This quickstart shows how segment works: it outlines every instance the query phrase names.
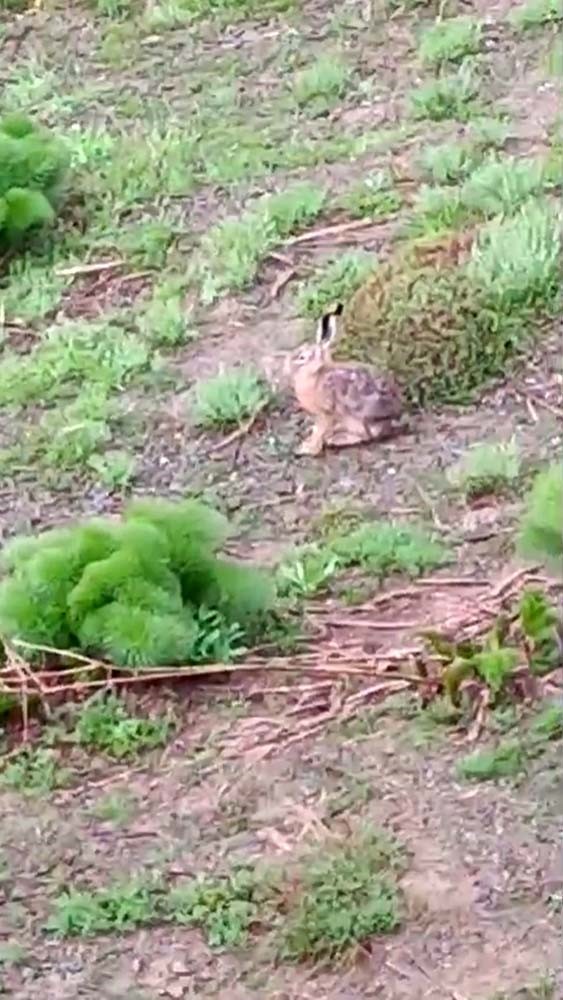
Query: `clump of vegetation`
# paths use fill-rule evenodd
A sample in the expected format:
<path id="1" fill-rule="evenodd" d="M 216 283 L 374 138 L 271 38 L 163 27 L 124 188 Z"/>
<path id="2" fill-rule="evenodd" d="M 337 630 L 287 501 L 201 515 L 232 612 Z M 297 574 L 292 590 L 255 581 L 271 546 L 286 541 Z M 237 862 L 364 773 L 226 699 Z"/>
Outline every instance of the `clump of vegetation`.
<path id="1" fill-rule="evenodd" d="M 518 740 L 508 739 L 502 741 L 494 748 L 489 749 L 477 750 L 459 760 L 456 770 L 459 776 L 467 780 L 484 781 L 515 777 L 522 772 L 525 768 L 527 758 L 522 745 Z"/>
<path id="2" fill-rule="evenodd" d="M 537 475 L 528 498 L 526 508 L 520 525 L 519 548 L 523 555 L 542 560 L 552 566 L 555 572 L 560 575 L 563 556 L 563 527 L 561 513 L 563 509 L 563 469 L 560 463 L 555 463 Z"/>
<path id="3" fill-rule="evenodd" d="M 273 586 L 268 577 L 251 567 L 220 558 L 218 553 L 228 533 L 228 524 L 220 514 L 193 499 L 180 502 L 147 499 L 133 501 L 126 507 L 121 521 L 98 519 L 75 526 L 51 530 L 36 537 L 15 539 L 2 552 L 7 575 L 0 588 L 0 631 L 5 637 L 61 649 L 77 649 L 106 658 L 117 665 L 132 668 L 200 662 L 204 655 L 214 660 L 217 649 L 226 659 L 243 651 L 241 637 L 247 628 L 253 628 L 274 602 Z"/>
<path id="4" fill-rule="evenodd" d="M 68 165 L 68 157 L 64 145 L 48 131 L 35 125 L 29 118 L 14 114 L 0 119 L 0 249 L 20 247 L 27 233 L 53 222 L 61 193 L 62 185 Z"/>
<path id="5" fill-rule="evenodd" d="M 79 712 L 74 727 L 74 736 L 78 743 L 89 748 L 102 751 L 115 758 L 120 759 L 131 756 L 143 751 L 164 745 L 170 733 L 171 721 L 165 718 L 148 718 L 129 714 L 122 700 L 114 695 L 106 697 L 96 695 L 83 704 Z"/>
<path id="6" fill-rule="evenodd" d="M 176 923 L 201 928 L 210 947 L 235 947 L 245 943 L 252 925 L 260 919 L 263 909 L 264 891 L 257 873 L 249 867 L 240 867 L 222 878 L 215 876 L 203 876 L 179 885 L 172 889 L 167 900 L 166 909 Z"/>
<path id="7" fill-rule="evenodd" d="M 563 21 L 563 5 L 562 0 L 528 0 L 528 2 L 514 8 L 509 15 L 511 23 L 518 29 L 527 30 L 537 28 L 549 23 L 555 23 L 559 21 Z"/>
<path id="8" fill-rule="evenodd" d="M 350 251 L 339 256 L 328 262 L 324 269 L 314 276 L 300 288 L 297 299 L 297 308 L 300 315 L 305 316 L 320 317 L 326 308 L 337 302 L 346 302 L 373 271 L 376 264 L 374 257 L 367 253 L 359 251 Z"/>
<path id="9" fill-rule="evenodd" d="M 54 911 L 47 921 L 46 930 L 61 937 L 74 936 L 85 936 L 113 931 L 123 932 L 153 923 L 158 917 L 158 892 L 155 887 L 138 878 L 117 882 L 105 888 L 92 891 L 70 888 L 57 897 Z"/>
<path id="10" fill-rule="evenodd" d="M 519 478 L 521 466 L 520 458 L 515 438 L 505 443 L 483 443 L 472 446 L 458 462 L 448 470 L 448 480 L 454 487 L 462 492 L 467 499 L 473 499 L 482 495 L 503 493 L 512 489 Z"/>
<path id="11" fill-rule="evenodd" d="M 38 747 L 23 747 L 5 763 L 0 768 L 0 785 L 25 793 L 36 794 L 45 794 L 66 785 L 68 778 L 68 771 L 61 767 L 54 750 L 39 745 Z"/>
<path id="12" fill-rule="evenodd" d="M 336 957 L 375 934 L 387 934 L 397 930 L 401 921 L 400 899 L 394 876 L 399 862 L 399 856 L 396 847 L 377 834 L 370 833 L 330 847 L 318 859 L 310 859 L 301 872 L 299 886 L 294 904 L 290 908 L 281 931 L 281 954 L 284 959 L 292 961 L 317 960 Z"/>
<path id="13" fill-rule="evenodd" d="M 350 68 L 336 55 L 325 54 L 297 73 L 293 82 L 293 93 L 296 101 L 300 106 L 313 105 L 319 105 L 326 106 L 327 102 L 337 101 L 344 93 L 347 87 L 350 76 Z"/>
<path id="14" fill-rule="evenodd" d="M 393 188 L 391 179 L 386 172 L 380 170 L 368 175 L 358 184 L 352 187 L 342 195 L 338 202 L 341 208 L 354 218 L 370 217 L 376 219 L 384 218 L 389 215 L 396 213 L 402 206 L 402 199 L 399 193 Z"/>
<path id="15" fill-rule="evenodd" d="M 483 155 L 477 147 L 468 142 L 449 142 L 433 146 L 429 146 L 424 149 L 420 157 L 420 163 L 423 170 L 436 185 L 455 183 L 464 178 L 472 171 Z"/>
<path id="16" fill-rule="evenodd" d="M 559 293 L 559 258 L 561 243 L 561 222 L 550 204 L 532 201 L 523 206 L 514 217 L 494 219 L 480 230 L 476 238 L 451 236 L 410 244 L 377 269 L 346 305 L 343 318 L 344 335 L 337 351 L 346 358 L 370 363 L 394 373 L 412 405 L 434 402 L 468 402 L 488 379 L 504 374 L 511 359 L 528 344 L 543 317 L 554 309 Z"/>
<path id="17" fill-rule="evenodd" d="M 432 66 L 439 66 L 448 62 L 458 62 L 467 56 L 478 53 L 481 45 L 482 31 L 482 26 L 480 22 L 471 16 L 464 15 L 442 20 L 425 30 L 421 36 L 418 52 L 422 63 Z"/>
<path id="18" fill-rule="evenodd" d="M 192 409 L 196 423 L 201 427 L 223 429 L 240 423 L 265 407 L 271 397 L 269 387 L 254 368 L 243 366 L 229 370 L 221 371 L 214 377 L 198 381 L 194 387 Z"/>
<path id="19" fill-rule="evenodd" d="M 244 288 L 255 277 L 262 257 L 280 241 L 318 216 L 326 202 L 326 190 L 303 182 L 277 194 L 265 195 L 239 217 L 225 220 L 211 229 L 202 241 L 199 262 L 193 275 L 200 283 L 202 301 L 208 305 L 221 293 Z"/>
<path id="20" fill-rule="evenodd" d="M 278 572 L 280 590 L 289 595 L 300 598 L 309 596 L 326 587 L 337 572 L 353 567 L 358 567 L 382 579 L 393 573 L 401 573 L 413 578 L 448 561 L 449 551 L 438 541 L 416 526 L 373 521 L 363 523 L 351 530 L 336 533 L 328 537 L 323 544 L 313 544 L 304 547 L 279 567 Z"/>
<path id="21" fill-rule="evenodd" d="M 433 121 L 439 121 L 453 119 L 464 122 L 469 120 L 473 116 L 478 113 L 477 99 L 479 94 L 479 85 L 475 77 L 466 67 L 462 66 L 457 73 L 449 75 L 442 75 L 422 85 L 416 90 L 411 93 L 410 101 L 412 114 L 415 119 L 427 119 Z"/>
<path id="22" fill-rule="evenodd" d="M 561 625 L 557 612 L 543 591 L 527 587 L 522 594 L 518 609 L 518 622 L 522 635 L 529 666 L 532 673 L 540 675 L 550 671 L 563 661 L 563 638 L 560 631 Z"/>

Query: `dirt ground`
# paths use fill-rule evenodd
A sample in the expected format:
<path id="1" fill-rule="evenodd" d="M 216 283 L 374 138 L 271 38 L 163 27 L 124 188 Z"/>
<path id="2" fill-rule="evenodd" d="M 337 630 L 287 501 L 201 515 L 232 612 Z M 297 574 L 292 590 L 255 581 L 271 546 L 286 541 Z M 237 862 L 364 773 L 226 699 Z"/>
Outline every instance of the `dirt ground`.
<path id="1" fill-rule="evenodd" d="M 101 1000 L 214 997 L 218 1000 L 368 1000 L 555 1000 L 563 995 L 562 911 L 549 903 L 563 894 L 563 774 L 556 744 L 518 782 L 469 784 L 455 778 L 455 762 L 468 748 L 458 736 L 440 728 L 424 739 L 416 728 L 416 713 L 359 711 L 354 724 L 333 725 L 296 745 L 281 748 L 267 759 L 232 755 L 230 739 L 253 716 L 281 717 L 287 706 L 282 696 L 259 693 L 279 681 L 262 677 L 229 686 L 197 684 L 157 695 L 181 720 L 172 744 L 128 767 L 77 755 L 71 786 L 44 799 L 0 790 L 0 944 L 21 947 L 18 961 L 0 961 L 0 993 L 17 1000 L 97 998 Z M 309 535 L 315 520 L 330 506 L 425 521 L 456 549 L 455 575 L 495 579 L 513 570 L 511 545 L 521 497 L 496 499 L 476 509 L 443 489 L 444 471 L 470 443 L 516 438 L 528 478 L 544 461 L 563 454 L 561 413 L 563 324 L 558 320 L 534 352 L 470 408 L 446 408 L 416 416 L 401 438 L 379 446 L 329 453 L 319 460 L 295 459 L 295 444 L 307 425 L 287 393 L 229 448 L 215 449 L 220 436 L 195 429 L 187 416 L 186 397 L 195 378 L 296 345 L 312 328 L 295 312 L 295 277 L 273 298 L 281 269 L 301 279 L 326 258 L 353 247 L 388 255 L 395 236 L 392 222 L 337 237 L 282 247 L 283 260 L 266 259 L 251 290 L 197 313 L 198 339 L 168 352 L 163 383 L 124 392 L 132 427 L 118 430 L 114 443 L 133 448 L 138 464 L 132 492 L 174 496 L 197 491 L 229 513 L 238 529 L 237 551 L 267 563 Z M 30 60 L 59 81 L 49 97 L 91 90 L 77 119 L 111 129 L 123 126 L 117 102 L 130 96 L 188 116 L 195 96 L 186 83 L 235 59 L 240 103 L 254 111 L 282 91 L 285 72 L 296 52 L 320 54 L 338 38 L 372 87 L 304 125 L 314 136 L 398 127 L 405 121 L 406 93 L 420 76 L 413 53 L 421 14 L 399 7 L 392 19 L 361 27 L 355 3 L 306 2 L 299 14 L 160 32 L 134 43 L 131 59 L 115 67 L 100 58 L 99 43 L 107 23 L 82 4 L 52 5 L 20 19 L 0 14 L 9 38 L 0 39 L 0 88 Z M 257 948 L 225 953 L 210 950 L 198 932 L 161 926 L 132 933 L 59 941 L 43 930 L 53 898 L 67 885 L 102 885 L 126 873 L 160 873 L 166 878 L 220 869 L 236 860 L 279 859 L 347 833 L 357 820 L 382 828 L 404 845 L 409 860 L 401 884 L 407 914 L 401 929 L 332 968 L 271 964 Z M 543 150 L 561 113 L 561 90 L 541 72 L 544 35 L 517 39 L 499 25 L 511 2 L 458 4 L 459 8 L 486 18 L 491 99 L 511 120 L 510 152 Z M 178 258 L 186 264 L 203 231 L 256 194 L 282 187 L 294 176 L 322 180 L 332 188 L 387 164 L 408 179 L 417 150 L 436 133 L 420 122 L 383 153 L 245 180 L 236 186 L 206 184 L 187 199 L 172 198 L 167 206 L 183 233 Z M 0 486 L 0 528 L 3 537 L 85 515 L 117 511 L 124 496 L 83 473 L 46 477 L 27 469 L 4 476 Z M 15 331 L 11 347 L 24 354 L 55 316 L 93 317 L 128 308 L 148 291 L 153 275 L 120 288 L 78 277 L 50 315 Z M 128 816 L 118 823 L 96 819 L 97 806 L 111 795 L 129 802 Z M 0 444 L 9 446 L 26 432 L 11 409 L 2 417 Z M 540 992 L 544 976 L 551 976 L 551 992 Z"/>

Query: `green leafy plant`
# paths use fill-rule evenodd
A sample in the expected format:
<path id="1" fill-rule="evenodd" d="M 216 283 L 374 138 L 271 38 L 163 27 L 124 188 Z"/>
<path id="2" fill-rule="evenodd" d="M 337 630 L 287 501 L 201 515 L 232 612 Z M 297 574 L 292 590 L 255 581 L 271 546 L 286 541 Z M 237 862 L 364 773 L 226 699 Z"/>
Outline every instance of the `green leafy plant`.
<path id="1" fill-rule="evenodd" d="M 210 947 L 235 947 L 245 943 L 252 925 L 260 919 L 263 894 L 255 870 L 241 866 L 225 877 L 205 876 L 191 880 L 172 889 L 166 903 L 166 909 L 176 923 L 199 928 L 203 931 Z"/>
<path id="2" fill-rule="evenodd" d="M 385 171 L 376 171 L 366 176 L 359 184 L 348 189 L 339 199 L 339 204 L 343 210 L 354 218 L 370 217 L 376 219 L 384 218 L 397 212 L 402 207 L 402 198 L 398 191 L 393 188 L 391 179 Z"/>
<path id="3" fill-rule="evenodd" d="M 0 630 L 4 636 L 64 649 L 76 648 L 106 657 L 118 665 L 133 668 L 201 661 L 202 633 L 209 628 L 215 638 L 209 648 L 216 648 L 217 618 L 207 619 L 202 611 L 215 611 L 225 623 L 220 647 L 223 652 L 241 647 L 238 629 L 252 628 L 274 603 L 274 589 L 269 577 L 250 567 L 220 558 L 217 554 L 226 537 L 229 526 L 221 515 L 193 499 L 177 503 L 150 499 L 133 501 L 126 507 L 121 521 L 98 519 L 80 525 L 48 531 L 38 537 L 14 540 L 2 553 L 7 574 L 0 588 Z"/>
<path id="4" fill-rule="evenodd" d="M 478 53 L 481 45 L 482 31 L 482 25 L 476 18 L 466 15 L 440 20 L 421 34 L 418 52 L 420 58 L 423 63 L 432 66 L 439 66 L 448 62 L 458 62 L 467 56 Z"/>
<path id="5" fill-rule="evenodd" d="M 304 598 L 312 596 L 323 590 L 334 576 L 340 565 L 338 557 L 327 548 L 311 545 L 298 552 L 292 557 L 281 563 L 277 570 L 278 590 L 281 595 L 293 598 Z"/>
<path id="6" fill-rule="evenodd" d="M 276 194 L 263 196 L 237 218 L 228 218 L 211 229 L 202 240 L 199 259 L 194 271 L 194 277 L 199 281 L 203 303 L 209 304 L 221 293 L 242 289 L 254 279 L 263 256 L 279 242 L 317 217 L 325 205 L 327 192 L 321 187 L 302 182 Z"/>
<path id="7" fill-rule="evenodd" d="M 250 367 L 241 367 L 220 371 L 215 377 L 198 381 L 194 387 L 192 410 L 196 422 L 200 427 L 224 429 L 239 424 L 260 409 L 264 408 L 271 397 L 269 388 L 257 371 Z"/>
<path id="8" fill-rule="evenodd" d="M 332 537 L 328 547 L 337 559 L 340 567 L 360 566 L 382 578 L 392 573 L 403 573 L 410 576 L 417 576 L 448 561 L 450 555 L 444 545 L 434 539 L 417 526 L 374 521 L 365 523 L 350 532 Z"/>
<path id="9" fill-rule="evenodd" d="M 542 560 L 553 566 L 556 573 L 560 574 L 563 557 L 563 527 L 561 515 L 563 508 L 563 469 L 560 463 L 555 463 L 538 474 L 528 497 L 519 532 L 519 549 L 523 555 Z"/>
<path id="10" fill-rule="evenodd" d="M 327 847 L 321 857 L 308 859 L 298 876 L 297 891 L 293 891 L 293 900 L 281 930 L 280 953 L 285 960 L 295 961 L 334 958 L 373 935 L 391 933 L 399 927 L 401 920 L 400 900 L 394 877 L 394 871 L 399 861 L 396 847 L 374 832 L 360 836 L 356 835 L 346 842 Z"/>
<path id="11" fill-rule="evenodd" d="M 116 695 L 105 697 L 96 695 L 85 702 L 81 708 L 74 726 L 74 735 L 78 743 L 92 749 L 103 751 L 112 757 L 119 759 L 132 756 L 143 751 L 164 745 L 171 731 L 171 723 L 169 719 L 139 717 L 128 714 L 124 703 Z"/>
<path id="12" fill-rule="evenodd" d="M 67 784 L 69 774 L 68 770 L 62 768 L 54 751 L 48 748 L 39 747 L 23 747 L 3 765 L 0 761 L 0 785 L 16 790 L 32 794 L 46 794 Z"/>
<path id="13" fill-rule="evenodd" d="M 509 15 L 511 23 L 517 28 L 523 30 L 535 29 L 545 24 L 563 21 L 563 0 L 527 0 L 527 2 L 512 9 Z"/>
<path id="14" fill-rule="evenodd" d="M 484 781 L 515 777 L 524 771 L 526 764 L 526 754 L 522 745 L 518 740 L 506 739 L 498 744 L 496 748 L 475 751 L 464 757 L 458 762 L 456 770 L 458 775 L 467 780 Z"/>
<path id="15" fill-rule="evenodd" d="M 297 73 L 293 82 L 293 94 L 298 106 L 316 106 L 334 102 L 343 96 L 350 78 L 350 69 L 339 57 L 333 54 L 324 54 L 315 61 Z"/>
<path id="16" fill-rule="evenodd" d="M 136 466 L 135 457 L 126 451 L 118 449 L 112 450 L 111 449 L 102 454 L 95 453 L 90 456 L 88 463 L 103 484 L 110 489 L 122 489 L 129 484 L 134 475 Z"/>
<path id="17" fill-rule="evenodd" d="M 56 898 L 54 911 L 47 921 L 46 930 L 59 937 L 84 936 L 112 931 L 127 931 L 137 927 L 153 923 L 158 917 L 158 897 L 154 887 L 143 880 L 138 878 L 127 881 L 120 881 L 108 887 L 94 891 L 71 889 L 63 892 Z"/>
<path id="18" fill-rule="evenodd" d="M 482 443 L 470 447 L 460 460 L 448 470 L 447 477 L 450 484 L 461 491 L 469 500 L 487 494 L 497 494 L 510 491 L 518 480 L 521 470 L 520 458 L 515 438 L 505 443 Z"/>
<path id="19" fill-rule="evenodd" d="M 526 588 L 521 596 L 518 611 L 518 621 L 524 637 L 530 668 L 534 674 L 543 674 L 554 668 L 561 658 L 563 639 L 560 633 L 561 625 L 557 612 L 546 595 L 542 591 L 530 588 Z"/>
<path id="20" fill-rule="evenodd" d="M 469 142 L 450 142 L 426 147 L 420 155 L 420 164 L 423 170 L 436 185 L 448 184 L 457 182 L 465 178 L 474 168 L 479 161 L 482 155 L 477 147 Z"/>
<path id="21" fill-rule="evenodd" d="M 300 288 L 297 299 L 297 308 L 300 315 L 306 316 L 319 317 L 328 306 L 340 301 L 346 301 L 374 269 L 376 262 L 372 255 L 359 251 L 350 251 L 328 262 L 324 269 L 314 276 Z"/>
<path id="22" fill-rule="evenodd" d="M 479 86 L 474 74 L 463 65 L 456 74 L 443 75 L 422 85 L 416 90 L 411 93 L 410 101 L 412 114 L 415 119 L 425 119 L 436 121 L 451 119 L 466 121 L 478 113 L 477 100 L 479 92 Z"/>
<path id="23" fill-rule="evenodd" d="M 28 232 L 53 222 L 68 164 L 68 157 L 64 145 L 46 130 L 37 126 L 29 119 L 21 115 L 12 114 L 0 119 L 0 247 L 20 247 Z"/>

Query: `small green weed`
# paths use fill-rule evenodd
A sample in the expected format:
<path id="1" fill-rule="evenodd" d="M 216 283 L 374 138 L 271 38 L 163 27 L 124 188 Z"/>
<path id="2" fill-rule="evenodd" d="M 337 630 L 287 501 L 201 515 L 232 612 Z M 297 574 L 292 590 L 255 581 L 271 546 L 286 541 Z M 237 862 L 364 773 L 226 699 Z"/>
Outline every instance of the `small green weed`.
<path id="1" fill-rule="evenodd" d="M 460 188 L 448 186 L 432 187 L 423 184 L 418 190 L 413 207 L 413 211 L 407 225 L 408 234 L 413 237 L 438 235 L 444 232 L 459 228 L 469 215 L 462 202 Z"/>
<path id="2" fill-rule="evenodd" d="M 505 157 L 501 159 L 493 158 L 476 168 L 465 182 L 461 190 L 461 200 L 466 210 L 488 217 L 500 214 L 512 214 L 532 196 L 551 186 L 551 182 L 544 164 L 539 160 L 516 159 L 512 157 Z"/>
<path id="3" fill-rule="evenodd" d="M 546 24 L 563 21 L 563 0 L 527 0 L 529 1 L 511 10 L 509 18 L 513 26 L 521 30 L 526 30 L 538 28 Z"/>
<path id="4" fill-rule="evenodd" d="M 352 947 L 360 944 L 372 935 L 391 933 L 399 927 L 401 917 L 399 896 L 393 875 L 398 862 L 397 848 L 375 833 L 354 837 L 345 843 L 327 847 L 321 857 L 308 859 L 301 872 L 299 892 L 281 928 L 280 950 L 282 958 L 290 961 L 317 960 L 336 957 Z"/>
<path id="5" fill-rule="evenodd" d="M 111 449 L 101 454 L 95 453 L 91 454 L 87 463 L 97 476 L 99 481 L 110 490 L 123 489 L 130 483 L 134 476 L 136 467 L 136 457 L 127 451 L 116 449 Z"/>
<path id="6" fill-rule="evenodd" d="M 163 218 L 144 220 L 123 230 L 119 235 L 119 249 L 133 266 L 144 268 L 163 268 L 166 264 L 168 252 L 176 234 L 176 230 L 172 223 Z"/>
<path id="7" fill-rule="evenodd" d="M 521 207 L 513 217 L 494 219 L 481 230 L 472 250 L 472 257 L 468 269 L 469 278 L 481 291 L 488 305 L 505 312 L 528 306 L 550 308 L 559 289 L 559 264 L 561 241 L 561 217 L 549 202 L 532 200 Z"/>
<path id="8" fill-rule="evenodd" d="M 64 787 L 68 782 L 69 772 L 61 767 L 54 751 L 43 747 L 25 747 L 20 750 L 3 765 L 0 764 L 0 785 L 19 791 L 32 794 L 46 794 L 58 788 Z"/>
<path id="9" fill-rule="evenodd" d="M 99 750 L 117 759 L 133 756 L 143 751 L 164 745 L 171 732 L 171 723 L 169 719 L 159 718 L 154 719 L 129 715 L 122 700 L 116 696 L 102 697 L 96 695 L 83 705 L 77 717 L 74 729 L 75 737 L 78 743 L 92 749 Z"/>
<path id="10" fill-rule="evenodd" d="M 0 301 L 6 318 L 12 320 L 16 319 L 29 323 L 37 322 L 55 310 L 60 300 L 66 281 L 55 274 L 51 262 L 37 263 L 37 259 L 29 255 L 23 255 L 12 261 L 8 269 L 6 288 L 0 288 Z"/>
<path id="11" fill-rule="evenodd" d="M 256 371 L 250 367 L 241 367 L 222 371 L 215 376 L 206 380 L 201 380 L 194 385 L 192 410 L 195 421 L 200 427 L 224 429 L 239 424 L 267 404 L 270 398 L 269 388 Z"/>
<path id="12" fill-rule="evenodd" d="M 450 119 L 456 119 L 463 122 L 467 121 L 473 116 L 479 113 L 477 102 L 479 91 L 479 85 L 473 73 L 462 66 L 456 74 L 441 76 L 421 86 L 411 93 L 410 101 L 411 113 L 415 119 L 427 119 L 433 121 L 440 121 Z"/>
<path id="13" fill-rule="evenodd" d="M 360 183 L 344 193 L 339 200 L 340 207 L 348 214 L 354 218 L 370 217 L 374 219 L 380 219 L 396 213 L 402 206 L 402 197 L 392 186 L 392 182 L 385 171 L 377 171 L 365 177 Z"/>
<path id="14" fill-rule="evenodd" d="M 175 923 L 201 928 L 210 947 L 235 947 L 245 944 L 252 925 L 260 920 L 263 895 L 255 870 L 240 867 L 224 878 L 210 876 L 197 878 L 172 889 L 166 901 L 166 910 Z"/>
<path id="15" fill-rule="evenodd" d="M 485 750 L 477 750 L 464 757 L 459 761 L 456 769 L 458 776 L 468 780 L 484 781 L 515 777 L 524 771 L 527 757 L 523 745 L 518 740 L 508 739 L 500 742 L 496 748 Z"/>
<path id="16" fill-rule="evenodd" d="M 199 279 L 203 304 L 209 304 L 221 293 L 242 289 L 255 278 L 262 258 L 279 242 L 317 217 L 325 205 L 326 193 L 321 187 L 303 183 L 287 189 L 282 193 L 264 196 L 237 219 L 227 219 L 210 230 L 201 243 L 199 264 L 196 268 L 194 276 Z"/>
<path id="17" fill-rule="evenodd" d="M 124 18 L 132 15 L 135 11 L 135 6 L 132 0 L 90 0 L 91 5 L 98 14 L 111 18 L 118 19 Z"/>
<path id="18" fill-rule="evenodd" d="M 325 107 L 337 101 L 346 91 L 351 75 L 349 66 L 334 54 L 324 54 L 311 64 L 297 73 L 293 82 L 293 96 L 300 107 L 310 106 L 314 108 Z"/>
<path id="19" fill-rule="evenodd" d="M 518 621 L 523 634 L 530 668 L 533 673 L 540 675 L 547 673 L 557 666 L 561 657 L 561 638 L 559 634 L 559 629 L 561 624 L 557 610 L 544 592 L 526 587 L 521 596 L 518 608 Z"/>
<path id="20" fill-rule="evenodd" d="M 554 703 L 546 706 L 534 719 L 529 728 L 529 736 L 534 746 L 540 746 L 552 740 L 563 739 L 563 705 Z"/>
<path id="21" fill-rule="evenodd" d="M 112 431 L 112 422 L 117 412 L 115 405 L 108 397 L 106 390 L 94 384 L 81 392 L 74 401 L 45 413 L 40 423 L 34 425 L 26 445 L 30 461 L 39 464 L 44 470 L 58 476 L 60 470 L 70 470 L 88 467 L 93 455 L 111 441 Z"/>
<path id="22" fill-rule="evenodd" d="M 26 955 L 26 951 L 23 946 L 15 941 L 7 940 L 0 942 L 0 970 L 23 964 Z"/>
<path id="23" fill-rule="evenodd" d="M 381 578 L 394 573 L 401 573 L 415 577 L 448 561 L 449 557 L 447 549 L 421 529 L 410 525 L 374 521 L 365 523 L 351 532 L 332 538 L 328 546 L 330 550 L 336 557 L 341 568 L 359 566 Z"/>
<path id="24" fill-rule="evenodd" d="M 441 185 L 455 183 L 465 178 L 475 167 L 483 155 L 478 147 L 470 142 L 449 142 L 440 145 L 425 147 L 420 156 L 420 164 L 424 172 L 434 184 Z"/>
<path id="25" fill-rule="evenodd" d="M 560 463 L 554 463 L 537 475 L 527 500 L 519 531 L 518 547 L 523 555 L 542 560 L 552 567 L 557 574 L 561 576 L 561 561 L 563 557 L 563 529 L 561 521 L 561 511 L 563 507 L 563 472 Z"/>
<path id="26" fill-rule="evenodd" d="M 418 52 L 420 58 L 423 63 L 430 66 L 437 67 L 449 62 L 459 62 L 468 55 L 474 55 L 480 51 L 482 36 L 482 24 L 476 19 L 467 15 L 451 18 L 440 21 L 424 31 L 421 36 Z"/>
<path id="27" fill-rule="evenodd" d="M 371 255 L 361 251 L 349 251 L 329 261 L 324 268 L 299 289 L 297 300 L 297 312 L 303 316 L 319 317 L 328 306 L 340 301 L 346 302 L 373 271 L 376 265 L 376 259 Z"/>
<path id="28" fill-rule="evenodd" d="M 458 462 L 448 470 L 447 477 L 451 485 L 462 492 L 468 500 L 487 494 L 502 494 L 513 489 L 519 478 L 521 471 L 521 462 L 515 438 L 505 443 L 483 443 L 472 446 Z"/>
<path id="29" fill-rule="evenodd" d="M 557 984 L 555 974 L 548 973 L 539 977 L 535 982 L 509 993 L 503 991 L 495 994 L 490 1000 L 556 1000 L 556 994 Z"/>
<path id="30" fill-rule="evenodd" d="M 46 923 L 46 930 L 59 937 L 84 936 L 115 931 L 122 932 L 153 923 L 158 919 L 159 913 L 158 905 L 159 897 L 154 887 L 139 879 L 118 882 L 109 887 L 93 891 L 70 889 L 64 892 L 56 898 L 54 911 Z"/>
<path id="31" fill-rule="evenodd" d="M 340 565 L 337 557 L 327 549 L 317 546 L 308 546 L 280 564 L 277 575 L 278 589 L 282 596 L 301 599 L 313 596 L 323 590 L 333 578 Z"/>
<path id="32" fill-rule="evenodd" d="M 185 304 L 185 298 L 181 281 L 172 278 L 168 278 L 155 287 L 152 298 L 147 304 L 139 319 L 139 326 L 145 340 L 153 347 L 170 348 L 197 338 L 197 332 L 189 323 L 189 316 Z"/>
<path id="33" fill-rule="evenodd" d="M 132 817 L 135 812 L 136 806 L 135 799 L 126 792 L 115 792 L 107 795 L 100 799 L 92 808 L 91 812 L 94 817 L 103 822 L 107 822 L 122 826 L 126 824 Z"/>

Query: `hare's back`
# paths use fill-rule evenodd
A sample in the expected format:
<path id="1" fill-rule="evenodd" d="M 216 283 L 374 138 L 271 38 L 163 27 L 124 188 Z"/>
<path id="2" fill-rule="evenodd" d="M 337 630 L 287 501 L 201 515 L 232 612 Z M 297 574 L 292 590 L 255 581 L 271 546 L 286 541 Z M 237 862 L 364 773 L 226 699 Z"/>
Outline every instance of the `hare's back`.
<path id="1" fill-rule="evenodd" d="M 402 408 L 401 392 L 392 376 L 377 373 L 363 367 L 335 365 L 326 375 L 325 387 L 333 398 L 335 409 L 351 413 L 367 421 L 380 420 L 400 416 Z"/>

